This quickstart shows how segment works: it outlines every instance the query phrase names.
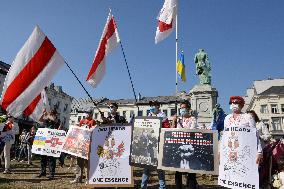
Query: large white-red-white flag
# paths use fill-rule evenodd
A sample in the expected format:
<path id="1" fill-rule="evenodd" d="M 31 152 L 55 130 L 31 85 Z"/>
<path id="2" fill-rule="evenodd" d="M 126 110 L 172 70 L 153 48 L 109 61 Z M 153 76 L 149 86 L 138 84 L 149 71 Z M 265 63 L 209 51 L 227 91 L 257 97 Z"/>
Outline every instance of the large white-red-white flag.
<path id="1" fill-rule="evenodd" d="M 160 42 L 166 38 L 171 34 L 173 29 L 175 26 L 177 10 L 177 0 L 165 0 L 164 4 L 161 10 L 160 11 L 158 18 L 158 26 L 156 31 L 155 42 L 156 44 Z"/>
<path id="2" fill-rule="evenodd" d="M 36 26 L 29 38 L 21 49 L 16 56 L 6 77 L 3 89 L 1 101 L 1 107 L 13 116 L 16 117 L 20 116 L 25 109 L 25 108 L 29 106 L 32 101 L 43 91 L 44 87 L 48 85 L 60 66 L 64 65 L 64 60 L 58 52 L 51 42 L 38 26 Z"/>
<path id="3" fill-rule="evenodd" d="M 39 123 L 41 122 L 40 119 L 42 115 L 44 110 L 46 110 L 48 112 L 50 111 L 50 107 L 48 99 L 46 93 L 45 88 L 30 104 L 23 112 L 25 116 L 29 116 L 31 118 L 35 121 Z"/>
<path id="4" fill-rule="evenodd" d="M 106 70 L 106 66 L 105 61 L 106 57 L 112 50 L 116 48 L 120 41 L 118 33 L 117 28 L 113 15 L 109 13 L 106 24 L 103 31 L 99 45 L 99 46 L 96 52 L 95 58 L 94 58 L 92 66 L 89 72 L 86 80 L 94 87 L 96 87 L 102 79 L 104 75 Z"/>

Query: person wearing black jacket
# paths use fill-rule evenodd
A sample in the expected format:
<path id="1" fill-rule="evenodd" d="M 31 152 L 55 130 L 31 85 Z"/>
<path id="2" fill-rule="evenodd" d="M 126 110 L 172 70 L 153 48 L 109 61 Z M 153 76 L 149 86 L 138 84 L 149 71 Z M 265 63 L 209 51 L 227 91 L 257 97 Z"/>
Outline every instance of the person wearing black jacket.
<path id="1" fill-rule="evenodd" d="M 51 156 L 42 155 L 41 158 L 41 171 L 39 175 L 37 177 L 39 178 L 43 176 L 46 176 L 46 168 L 48 162 L 49 168 L 49 174 L 48 179 L 50 180 L 54 179 L 56 163 L 56 158 Z M 59 119 L 58 121 L 57 117 L 57 111 L 55 110 L 50 111 L 52 112 L 46 112 L 46 110 L 44 110 L 43 114 L 40 119 L 39 121 L 43 122 L 43 126 L 46 128 L 53 129 L 58 129 L 60 125 Z"/>

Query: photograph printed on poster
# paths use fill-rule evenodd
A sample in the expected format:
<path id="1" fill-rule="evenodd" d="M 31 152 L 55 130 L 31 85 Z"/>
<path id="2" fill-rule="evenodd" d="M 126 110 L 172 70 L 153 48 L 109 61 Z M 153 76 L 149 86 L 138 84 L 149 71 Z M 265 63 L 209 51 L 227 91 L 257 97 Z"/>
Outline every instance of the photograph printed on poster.
<path id="1" fill-rule="evenodd" d="M 134 124 L 132 135 L 131 155 L 130 158 L 131 164 L 133 164 L 144 167 L 145 165 L 157 167 L 158 163 L 158 148 L 159 136 L 159 132 L 161 125 L 161 119 L 157 118 L 139 118 L 139 117 L 135 119 Z"/>
<path id="2" fill-rule="evenodd" d="M 175 129 L 162 129 L 161 139 L 160 146 L 160 151 L 159 168 L 167 170 L 173 170 L 185 172 L 200 173 L 216 173 L 218 168 L 216 164 L 217 152 L 217 133 L 212 131 L 204 130 Z M 215 144 L 213 143 L 215 139 Z"/>

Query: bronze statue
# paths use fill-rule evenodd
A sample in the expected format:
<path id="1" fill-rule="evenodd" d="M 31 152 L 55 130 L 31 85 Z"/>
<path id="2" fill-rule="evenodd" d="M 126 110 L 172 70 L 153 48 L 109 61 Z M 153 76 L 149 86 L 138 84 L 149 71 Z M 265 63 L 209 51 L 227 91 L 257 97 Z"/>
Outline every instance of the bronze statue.
<path id="1" fill-rule="evenodd" d="M 194 63 L 195 61 L 196 67 L 196 74 L 199 76 L 200 82 L 201 85 L 206 84 L 212 85 L 211 84 L 211 66 L 208 57 L 207 53 L 205 53 L 204 49 L 199 49 L 199 52 L 195 54 Z"/>

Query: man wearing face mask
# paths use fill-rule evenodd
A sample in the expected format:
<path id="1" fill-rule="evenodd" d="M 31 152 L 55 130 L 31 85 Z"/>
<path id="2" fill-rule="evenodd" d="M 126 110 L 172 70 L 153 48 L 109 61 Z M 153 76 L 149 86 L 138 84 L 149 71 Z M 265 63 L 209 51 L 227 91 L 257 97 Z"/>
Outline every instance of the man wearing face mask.
<path id="1" fill-rule="evenodd" d="M 192 115 L 191 105 L 189 101 L 185 100 L 180 103 L 180 112 L 179 112 L 181 117 L 174 116 L 173 121 L 171 127 L 174 128 L 179 128 L 196 129 L 197 127 L 197 122 L 195 117 L 193 116 Z M 186 174 L 187 178 L 187 184 L 186 184 L 188 189 L 196 189 L 197 187 L 196 173 L 188 173 Z M 175 178 L 176 188 L 178 189 L 182 189 L 182 173 L 180 172 L 176 172 L 175 174 Z"/>
<path id="2" fill-rule="evenodd" d="M 160 103 L 157 101 L 151 101 L 149 102 L 150 108 L 150 112 L 148 116 L 151 117 L 158 117 L 162 118 L 162 128 L 169 128 L 170 126 L 168 119 L 165 114 L 166 113 L 161 112 L 160 107 Z M 142 177 L 141 187 L 142 189 L 146 189 L 150 176 L 150 172 L 152 171 L 148 168 L 144 168 L 144 171 Z M 166 188 L 165 181 L 165 172 L 162 170 L 157 170 L 158 174 L 159 184 L 159 189 L 164 189 Z M 148 150 L 149 152 L 149 147 Z"/>
<path id="3" fill-rule="evenodd" d="M 253 118 L 250 114 L 246 113 L 242 113 L 241 111 L 245 103 L 244 99 L 242 97 L 238 96 L 231 96 L 230 99 L 229 103 L 230 105 L 230 109 L 232 112 L 232 113 L 226 116 L 224 122 L 224 128 L 233 127 L 231 126 L 246 127 L 251 127 L 255 128 L 256 126 L 256 124 Z M 262 149 L 261 144 L 259 140 L 259 137 L 257 137 L 257 145 L 258 143 L 257 150 L 258 152 L 256 162 L 258 165 L 262 160 Z"/>
<path id="4" fill-rule="evenodd" d="M 121 123 L 126 123 L 126 119 L 122 116 L 119 115 L 117 111 L 118 110 L 118 106 L 117 103 L 113 102 L 111 104 L 110 102 L 109 109 L 109 115 L 106 119 L 102 114 L 102 120 L 103 120 L 102 124 Z"/>

